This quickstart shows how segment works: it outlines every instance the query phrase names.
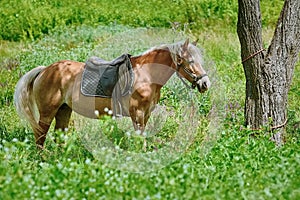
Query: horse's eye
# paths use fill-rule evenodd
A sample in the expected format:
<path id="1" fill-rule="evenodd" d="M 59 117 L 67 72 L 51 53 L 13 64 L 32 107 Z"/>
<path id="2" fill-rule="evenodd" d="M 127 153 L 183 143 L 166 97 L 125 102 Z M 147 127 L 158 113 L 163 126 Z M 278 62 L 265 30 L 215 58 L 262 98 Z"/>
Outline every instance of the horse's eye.
<path id="1" fill-rule="evenodd" d="M 177 60 L 178 64 L 182 64 L 184 60 L 180 57 L 178 57 Z"/>
<path id="2" fill-rule="evenodd" d="M 187 62 L 190 64 L 194 64 L 194 60 L 191 60 Z"/>

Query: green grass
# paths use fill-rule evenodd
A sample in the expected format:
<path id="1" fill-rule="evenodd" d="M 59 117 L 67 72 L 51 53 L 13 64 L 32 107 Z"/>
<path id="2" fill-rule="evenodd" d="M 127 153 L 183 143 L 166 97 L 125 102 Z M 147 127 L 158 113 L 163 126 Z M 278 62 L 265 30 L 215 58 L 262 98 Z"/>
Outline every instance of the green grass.
<path id="1" fill-rule="evenodd" d="M 240 59 L 240 50 L 238 39 L 234 29 L 236 5 L 228 1 L 210 1 L 206 0 L 194 7 L 191 1 L 171 1 L 178 6 L 191 3 L 190 8 L 206 11 L 195 18 L 205 21 L 209 26 L 197 30 L 198 25 L 186 30 L 179 29 L 176 34 L 170 30 L 158 28 L 144 28 L 139 26 L 165 26 L 172 15 L 170 7 L 162 6 L 160 10 L 153 6 L 153 1 L 145 2 L 138 1 L 125 7 L 126 2 L 117 4 L 113 1 L 103 7 L 103 16 L 112 16 L 109 20 L 103 19 L 103 26 L 98 26 L 93 17 L 89 21 L 87 16 L 97 16 L 92 11 L 98 7 L 93 0 L 89 2 L 92 6 L 80 1 L 65 7 L 69 1 L 21 1 L 19 8 L 8 3 L 0 9 L 7 9 L 2 14 L 14 12 L 26 17 L 18 22 L 14 21 L 13 14 L 7 26 L 19 25 L 15 23 L 25 23 L 24 19 L 31 20 L 32 38 L 40 38 L 33 41 L 12 42 L 0 41 L 0 88 L 0 199 L 221 199 L 300 199 L 300 169 L 299 127 L 300 115 L 299 101 L 300 65 L 296 66 L 293 82 L 289 94 L 287 141 L 283 147 L 276 147 L 262 129 L 262 136 L 251 137 L 252 132 L 243 128 L 243 110 L 245 91 L 245 80 Z M 200 120 L 193 121 L 192 126 L 185 117 L 170 118 L 161 127 L 161 131 L 154 137 L 148 139 L 149 145 L 148 151 L 156 156 L 148 156 L 159 163 L 144 161 L 137 164 L 128 160 L 123 162 L 123 167 L 116 160 L 123 161 L 125 153 L 118 151 L 113 155 L 107 150 L 92 152 L 83 137 L 87 135 L 76 129 L 76 117 L 71 121 L 72 125 L 67 133 L 49 131 L 45 150 L 41 152 L 36 151 L 32 130 L 21 122 L 15 111 L 12 100 L 15 85 L 21 75 L 38 65 L 47 65 L 62 59 L 85 61 L 90 55 L 96 55 L 109 60 L 125 52 L 137 55 L 155 45 L 185 38 L 190 31 L 191 38 L 199 38 L 199 44 L 204 52 L 205 66 L 214 85 L 209 92 L 203 95 L 193 94 L 193 101 L 198 108 L 196 116 Z M 142 143 L 144 139 L 137 137 L 128 137 L 126 131 L 117 129 L 115 120 L 106 119 L 95 123 L 100 124 L 107 137 L 108 145 L 136 153 L 142 156 L 136 156 L 137 161 L 143 157 Z M 161 106 L 168 105 L 171 109 L 160 113 L 179 111 L 181 105 L 186 109 L 189 93 L 175 76 L 176 82 L 165 87 L 162 92 Z M 170 151 L 165 156 L 154 149 L 161 149 L 174 139 L 174 131 L 178 130 L 178 120 L 183 120 L 184 129 L 194 130 L 192 141 L 184 151 L 176 152 L 176 160 L 172 157 L 174 152 Z M 270 1 L 261 1 L 264 19 L 264 42 L 269 42 L 273 32 L 272 27 L 282 1 L 269 5 Z M 27 15 L 31 12 L 40 13 L 39 17 L 48 23 L 43 17 L 55 18 L 59 12 L 63 22 L 61 26 L 50 27 L 44 34 L 38 27 L 37 15 Z M 112 6 L 130 10 L 133 6 L 139 6 L 141 13 L 131 13 L 120 15 L 117 21 L 131 26 L 108 24 L 115 21 L 117 10 L 112 11 L 106 7 Z M 195 11 L 191 10 L 189 14 L 177 10 L 179 22 L 185 22 Z M 10 37 L 23 38 L 31 37 L 26 31 L 18 36 L 18 32 L 12 33 L 6 32 Z M 43 8 L 57 8 L 54 14 L 47 14 Z M 88 135 L 96 138 L 94 145 L 101 145 L 98 135 Z M 228 27 L 221 23 L 224 19 L 234 23 Z M 66 14 L 74 20 L 68 24 L 64 21 Z M 83 12 L 85 17 L 80 21 L 76 12 Z M 142 12 L 146 4 L 153 12 Z M 159 6 L 164 5 L 170 1 L 157 1 Z M 101 157 L 105 153 L 109 154 L 108 160 Z M 79 9 L 78 4 L 91 10 Z M 71 14 L 66 11 L 76 8 Z M 267 14 L 268 7 L 273 16 Z M 158 122 L 152 121 L 154 127 Z M 165 14 L 157 16 L 157 12 Z M 145 19 L 143 23 L 137 19 Z M 131 124 L 129 120 L 125 125 Z M 55 137 L 59 143 L 54 142 Z"/>
<path id="2" fill-rule="evenodd" d="M 152 199 L 181 198 L 193 199 L 197 198 L 206 199 L 234 199 L 238 198 L 255 199 L 259 198 L 268 199 L 278 198 L 283 199 L 299 199 L 299 164 L 300 160 L 298 147 L 299 143 L 289 143 L 279 149 L 266 138 L 253 139 L 246 135 L 241 136 L 240 131 L 223 135 L 206 155 L 202 156 L 202 150 L 197 142 L 175 162 L 161 170 L 153 172 L 129 173 L 123 170 L 116 170 L 94 159 L 86 149 L 82 147 L 79 138 L 75 135 L 69 135 L 68 139 L 64 138 L 65 144 L 59 147 L 54 144 L 48 145 L 47 150 L 38 155 L 30 140 L 22 142 L 15 140 L 1 145 L 1 153 L 2 161 L 0 166 L 1 170 L 1 199 L 7 199 L 26 198 L 30 197 L 40 199 L 59 199 L 82 198 L 93 199 L 97 198 L 114 199 L 130 199 L 134 197 L 138 199 L 148 198 Z"/>

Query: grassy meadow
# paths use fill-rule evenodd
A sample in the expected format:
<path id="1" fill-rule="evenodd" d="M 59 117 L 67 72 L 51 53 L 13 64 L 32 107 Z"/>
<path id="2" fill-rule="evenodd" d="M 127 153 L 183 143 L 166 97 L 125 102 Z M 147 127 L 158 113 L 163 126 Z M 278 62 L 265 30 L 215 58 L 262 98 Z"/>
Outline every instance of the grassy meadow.
<path id="1" fill-rule="evenodd" d="M 169 199 L 300 199 L 300 126 L 300 63 L 296 66 L 292 85 L 289 94 L 288 120 L 285 146 L 278 147 L 269 140 L 270 134 L 265 130 L 256 138 L 250 136 L 253 132 L 243 126 L 243 112 L 245 92 L 245 81 L 240 56 L 240 46 L 236 32 L 237 2 L 228 0 L 219 1 L 215 0 L 121 1 L 96 1 L 44 0 L 40 1 L 28 0 L 0 1 L 0 157 L 0 199 Z M 76 114 L 72 119 L 68 132 L 54 132 L 53 128 L 49 131 L 44 151 L 36 151 L 32 129 L 22 122 L 14 109 L 13 96 L 15 86 L 20 77 L 32 68 L 41 65 L 48 65 L 59 60 L 68 59 L 84 62 L 91 56 L 95 55 L 110 60 L 126 52 L 134 55 L 138 55 L 154 46 L 183 40 L 188 37 L 193 40 L 199 38 L 198 44 L 203 52 L 206 69 L 212 82 L 212 89 L 204 94 L 189 91 L 175 75 L 162 90 L 162 96 L 157 113 L 152 115 L 164 122 L 153 119 L 148 126 L 154 130 L 159 126 L 161 132 L 149 139 L 149 147 L 147 153 L 143 152 L 142 147 L 143 140 L 138 137 L 129 137 L 126 132 L 118 130 L 118 125 L 128 126 L 128 121 L 120 122 L 107 118 L 94 122 L 84 121 L 100 127 L 107 139 L 87 142 L 86 137 L 99 139 L 97 135 L 92 135 L 93 130 L 76 126 Z M 263 36 L 266 47 L 269 44 L 283 1 L 279 0 L 262 0 Z M 190 137 L 178 152 L 168 149 L 165 144 L 181 144 L 186 133 L 191 133 Z M 108 141 L 114 151 L 99 147 Z M 169 22 L 175 22 L 179 25 L 174 27 Z M 187 118 L 192 112 L 195 119 Z M 132 155 L 133 162 L 128 155 Z"/>

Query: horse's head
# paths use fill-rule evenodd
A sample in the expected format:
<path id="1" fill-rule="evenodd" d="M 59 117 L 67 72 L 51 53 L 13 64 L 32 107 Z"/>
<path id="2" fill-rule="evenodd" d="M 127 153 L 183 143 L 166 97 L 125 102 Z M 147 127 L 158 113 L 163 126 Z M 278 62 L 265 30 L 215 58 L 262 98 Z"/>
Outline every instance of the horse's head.
<path id="1" fill-rule="evenodd" d="M 177 51 L 176 56 L 173 58 L 176 66 L 176 70 L 179 74 L 185 78 L 191 83 L 192 83 L 192 87 L 193 89 L 197 87 L 198 91 L 202 93 L 206 91 L 207 91 L 211 84 L 209 79 L 205 71 L 202 66 L 202 59 L 201 54 L 199 50 L 196 46 L 196 42 L 190 43 L 188 38 L 184 43 L 180 44 L 180 48 Z"/>

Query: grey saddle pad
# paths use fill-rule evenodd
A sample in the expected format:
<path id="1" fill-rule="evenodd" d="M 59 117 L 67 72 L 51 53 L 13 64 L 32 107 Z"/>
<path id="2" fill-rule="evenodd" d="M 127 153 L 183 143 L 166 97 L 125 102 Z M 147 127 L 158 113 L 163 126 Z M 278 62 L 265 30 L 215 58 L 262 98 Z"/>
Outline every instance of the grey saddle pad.
<path id="1" fill-rule="evenodd" d="M 106 61 L 97 57 L 92 57 L 86 61 L 85 68 L 83 72 L 81 84 L 81 91 L 83 95 L 88 96 L 110 98 L 114 95 L 117 99 L 122 96 L 125 96 L 130 93 L 133 85 L 134 80 L 134 76 L 132 66 L 130 60 L 130 55 L 124 54 L 112 61 Z"/>

